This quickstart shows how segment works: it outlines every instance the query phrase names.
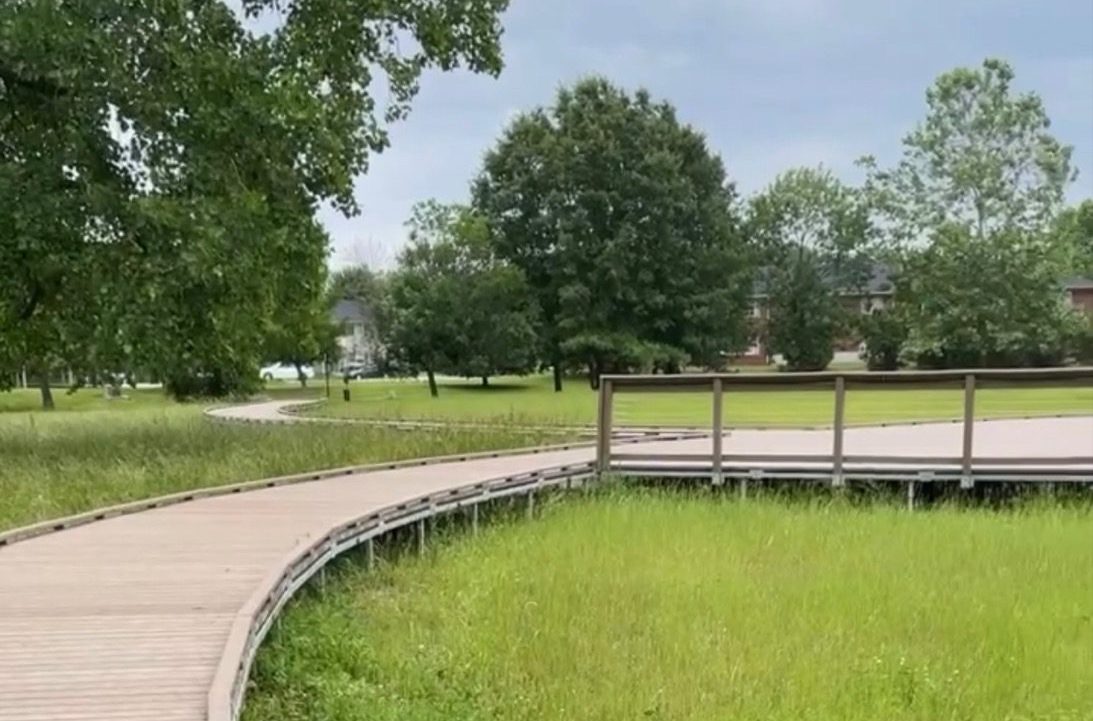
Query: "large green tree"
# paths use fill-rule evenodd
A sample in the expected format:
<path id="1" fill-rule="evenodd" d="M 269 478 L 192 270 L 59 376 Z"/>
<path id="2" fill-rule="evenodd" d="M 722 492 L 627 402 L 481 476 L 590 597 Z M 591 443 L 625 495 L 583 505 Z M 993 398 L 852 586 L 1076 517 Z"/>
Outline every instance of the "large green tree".
<path id="1" fill-rule="evenodd" d="M 897 303 L 909 329 L 908 351 L 922 365 L 1040 364 L 1062 361 L 1075 321 L 1065 307 L 1060 285 L 1072 253 L 1052 228 L 1074 174 L 1070 163 L 1071 149 L 1050 135 L 1050 121 L 1040 98 L 1034 93 L 1018 93 L 1011 88 L 1015 73 L 1005 61 L 988 59 L 978 68 L 959 68 L 941 75 L 927 93 L 927 118 L 904 139 L 904 158 L 893 168 L 881 171 L 870 157 L 863 160 L 869 176 L 866 186 L 878 215 L 878 223 L 901 266 Z"/>
<path id="2" fill-rule="evenodd" d="M 537 355 L 535 326 L 537 313 L 523 272 L 512 264 L 498 258 L 492 246 L 485 220 L 466 207 L 429 201 L 416 206 L 410 224 L 410 243 L 403 253 L 390 283 L 391 325 L 389 346 L 412 367 L 426 372 L 432 396 L 439 395 L 434 374 L 441 372 L 481 379 L 485 386 L 490 376 L 505 373 L 525 373 L 533 368 Z"/>
<path id="3" fill-rule="evenodd" d="M 750 262 L 734 211 L 734 194 L 719 157 L 709 151 L 704 136 L 678 120 L 671 104 L 656 102 L 643 90 L 631 95 L 598 77 L 561 90 L 552 106 L 523 113 L 512 122 L 488 154 L 474 186 L 474 205 L 489 221 L 497 252 L 525 271 L 542 312 L 544 357 L 555 369 L 555 388 L 560 389 L 564 364 L 586 367 L 594 384 L 600 372 L 651 364 L 670 370 L 689 362 L 716 367 L 725 353 L 746 344 L 745 318 L 750 280 Z"/>
<path id="4" fill-rule="evenodd" d="M 43 379 L 57 365 L 94 370 L 136 364 L 156 369 L 175 388 L 220 391 L 244 388 L 256 378 L 255 370 L 289 274 L 299 274 L 294 285 L 320 291 L 327 238 L 311 224 L 314 211 L 324 201 L 353 213 L 352 178 L 367 169 L 369 156 L 388 145 L 386 125 L 407 113 L 420 73 L 429 67 L 500 71 L 498 16 L 508 0 L 405 0 L 394 4 L 342 0 L 243 0 L 244 15 L 279 18 L 271 29 L 259 31 L 224 0 L 136 3 L 125 0 L 14 0 L 0 4 L 0 268 L 6 280 L 0 296 L 0 364 L 9 369 L 26 364 Z M 372 82 L 383 74 L 387 107 L 376 106 Z"/>
<path id="5" fill-rule="evenodd" d="M 747 227 L 764 263 L 761 278 L 768 299 L 769 315 L 767 334 L 772 352 L 782 355 L 789 371 L 821 371 L 830 363 L 837 334 L 848 326 L 838 299 L 840 291 L 854 290 L 866 281 L 870 269 L 865 252 L 872 231 L 866 206 L 856 191 L 844 185 L 823 167 L 791 169 L 782 174 L 750 203 Z"/>

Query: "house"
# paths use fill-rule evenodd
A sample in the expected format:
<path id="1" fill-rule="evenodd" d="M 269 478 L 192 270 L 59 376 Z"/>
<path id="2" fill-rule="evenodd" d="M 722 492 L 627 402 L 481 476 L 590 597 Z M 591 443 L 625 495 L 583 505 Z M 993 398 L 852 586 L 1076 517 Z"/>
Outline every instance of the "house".
<path id="1" fill-rule="evenodd" d="M 1068 279 L 1065 283 L 1065 291 L 1068 304 L 1073 308 L 1081 311 L 1088 315 L 1093 315 L 1093 278 L 1074 277 Z"/>
<path id="2" fill-rule="evenodd" d="M 870 268 L 868 276 L 856 287 L 839 291 L 839 302 L 848 313 L 864 315 L 887 308 L 892 302 L 896 288 L 887 267 L 876 263 Z M 751 345 L 743 354 L 735 359 L 738 363 L 752 365 L 764 365 L 770 362 L 772 356 L 766 346 L 766 327 L 769 320 L 769 293 L 765 277 L 761 272 L 751 297 L 751 309 L 750 314 L 755 332 L 755 336 Z M 860 338 L 847 337 L 836 340 L 835 349 L 837 356 L 848 355 L 856 360 L 861 344 Z"/>
<path id="3" fill-rule="evenodd" d="M 381 348 L 373 316 L 369 308 L 359 300 L 351 299 L 340 299 L 332 308 L 332 319 L 341 330 L 337 340 L 341 351 L 341 362 L 343 366 L 350 364 L 361 365 L 370 370 L 378 367 Z"/>
<path id="4" fill-rule="evenodd" d="M 895 284 L 888 269 L 878 263 L 871 268 L 868 279 L 858 288 L 840 291 L 840 304 L 851 314 L 865 315 L 890 306 L 894 299 Z M 770 363 L 771 355 L 765 346 L 766 326 L 769 319 L 769 297 L 763 277 L 757 282 L 751 300 L 751 316 L 755 331 L 755 338 L 745 353 L 735 359 L 738 363 L 756 365 Z M 1073 308 L 1093 317 L 1093 278 L 1074 277 L 1064 281 L 1063 286 L 1067 303 Z M 835 341 L 836 360 L 856 360 L 861 349 L 861 338 L 847 337 Z"/>

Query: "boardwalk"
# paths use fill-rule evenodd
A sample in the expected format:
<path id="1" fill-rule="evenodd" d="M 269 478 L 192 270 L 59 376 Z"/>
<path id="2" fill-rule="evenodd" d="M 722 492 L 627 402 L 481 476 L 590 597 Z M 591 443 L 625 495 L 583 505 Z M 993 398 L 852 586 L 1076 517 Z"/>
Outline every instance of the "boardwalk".
<path id="1" fill-rule="evenodd" d="M 588 464 L 593 449 L 577 449 L 375 471 L 230 495 L 222 495 L 104 520 L 0 547 L 0 721 L 25 721 L 113 719 L 201 720 L 229 721 L 230 680 L 238 667 L 251 612 L 263 589 L 310 544 L 338 525 L 421 496 L 482 481 L 556 466 Z M 1093 448 L 1093 418 L 990 422 L 977 425 L 977 450 L 990 455 L 1019 454 L 1031 442 L 1040 454 L 1087 455 Z M 847 448 L 880 453 L 913 450 L 947 453 L 960 442 L 956 426 L 925 425 L 847 430 Z M 737 432 L 725 438 L 725 453 L 808 450 L 827 445 L 828 433 L 818 431 Z M 640 443 L 630 448 L 651 453 L 708 451 L 710 439 Z"/>

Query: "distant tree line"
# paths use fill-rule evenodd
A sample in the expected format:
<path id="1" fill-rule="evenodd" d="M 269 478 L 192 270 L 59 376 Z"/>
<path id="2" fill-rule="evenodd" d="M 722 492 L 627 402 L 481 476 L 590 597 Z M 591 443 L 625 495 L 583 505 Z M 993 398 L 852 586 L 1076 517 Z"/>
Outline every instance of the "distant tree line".
<path id="1" fill-rule="evenodd" d="M 978 69 L 958 69 L 942 75 L 927 93 L 928 115 L 904 140 L 904 157 L 892 168 L 882 169 L 871 157 L 861 160 L 866 182 L 860 187 L 848 186 L 823 167 L 790 169 L 747 202 L 738 198 L 720 160 L 697 130 L 679 122 L 673 108 L 641 91 L 631 95 L 598 77 L 561 90 L 552 106 L 519 114 L 487 153 L 466 205 L 421 204 L 409 224 L 411 243 L 386 281 L 384 339 L 404 370 L 480 377 L 550 367 L 559 390 L 566 372 L 586 373 L 594 387 L 603 372 L 675 372 L 687 367 L 717 369 L 739 353 L 760 333 L 789 370 L 819 370 L 831 363 L 835 340 L 851 335 L 865 339 L 864 357 L 870 368 L 1049 365 L 1087 357 L 1093 336 L 1088 319 L 1066 307 L 1062 286 L 1065 276 L 1093 271 L 1093 200 L 1064 209 L 1064 189 L 1074 178 L 1069 149 L 1050 135 L 1047 115 L 1037 95 L 1012 92 L 1013 70 L 1003 61 L 988 60 Z M 887 267 L 897 288 L 892 306 L 865 315 L 845 308 L 839 295 L 863 291 L 877 263 Z M 765 318 L 751 317 L 752 295 L 762 289 Z"/>

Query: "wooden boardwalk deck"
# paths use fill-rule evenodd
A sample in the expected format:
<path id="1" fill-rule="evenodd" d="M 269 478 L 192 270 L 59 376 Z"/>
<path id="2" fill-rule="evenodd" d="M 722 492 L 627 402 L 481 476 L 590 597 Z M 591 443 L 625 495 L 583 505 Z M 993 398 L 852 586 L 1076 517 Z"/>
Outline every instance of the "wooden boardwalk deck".
<path id="1" fill-rule="evenodd" d="M 0 547 L 0 721 L 74 721 L 142 719 L 231 721 L 233 684 L 244 661 L 255 615 L 285 574 L 316 542 L 352 522 L 428 494 L 443 494 L 481 482 L 563 465 L 587 474 L 595 452 L 590 447 L 364 472 L 229 495 L 214 496 L 94 522 Z M 1031 443 L 1040 454 L 1081 455 L 1093 451 L 1093 418 L 991 422 L 977 430 L 977 451 L 992 455 L 1018 454 Z M 948 452 L 960 443 L 958 426 L 922 426 L 847 430 L 847 447 L 886 453 L 904 450 Z M 736 432 L 725 438 L 725 453 L 808 450 L 827 446 L 829 433 L 821 431 Z M 642 453 L 708 453 L 710 438 L 642 443 L 628 447 Z"/>

